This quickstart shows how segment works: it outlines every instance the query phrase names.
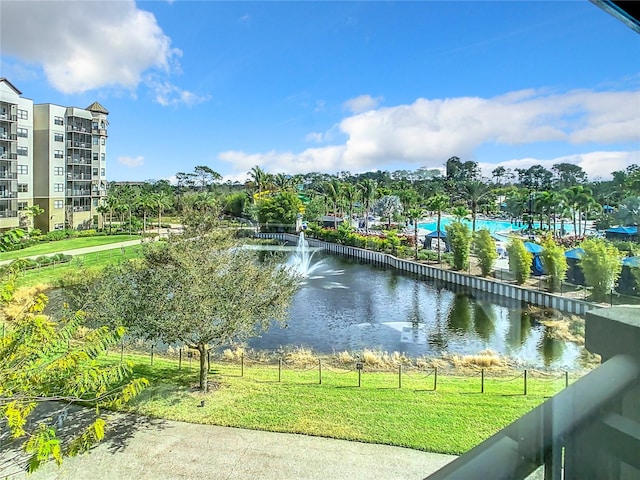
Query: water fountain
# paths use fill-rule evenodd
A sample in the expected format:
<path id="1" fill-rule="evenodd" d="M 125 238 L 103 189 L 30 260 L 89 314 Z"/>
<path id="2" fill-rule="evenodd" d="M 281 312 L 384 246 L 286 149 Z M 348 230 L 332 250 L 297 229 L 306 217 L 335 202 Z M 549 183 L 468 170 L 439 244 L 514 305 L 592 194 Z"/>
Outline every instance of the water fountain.
<path id="1" fill-rule="evenodd" d="M 286 266 L 295 273 L 301 276 L 303 280 L 303 284 L 308 284 L 310 280 L 315 280 L 314 285 L 324 289 L 341 288 L 348 288 L 339 282 L 327 280 L 327 277 L 342 275 L 345 271 L 327 268 L 325 259 L 316 259 L 314 262 L 314 257 L 319 248 L 314 248 L 310 247 L 304 236 L 304 232 L 300 232 L 298 241 L 294 251 L 293 251 L 288 260 Z"/>

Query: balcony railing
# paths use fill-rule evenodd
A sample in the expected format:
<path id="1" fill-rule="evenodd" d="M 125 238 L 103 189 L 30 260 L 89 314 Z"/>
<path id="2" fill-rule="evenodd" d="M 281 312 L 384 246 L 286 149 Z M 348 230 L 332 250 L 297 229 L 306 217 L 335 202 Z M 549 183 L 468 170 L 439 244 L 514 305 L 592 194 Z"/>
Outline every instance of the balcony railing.
<path id="1" fill-rule="evenodd" d="M 0 120 L 15 122 L 17 121 L 17 115 L 15 114 L 3 113 L 1 114 L 0 115 Z"/>
<path id="2" fill-rule="evenodd" d="M 73 206 L 73 212 L 77 212 L 90 211 L 92 207 L 88 206 Z"/>
<path id="3" fill-rule="evenodd" d="M 603 479 L 628 480 L 640 478 L 640 331 L 640 308 L 628 307 L 616 307 L 587 313 L 586 330 L 586 347 L 602 356 L 603 364 L 546 402 L 514 422 L 487 440 L 428 477 L 428 480 L 525 479 L 543 465 L 545 480 L 576 480 Z"/>
<path id="4" fill-rule="evenodd" d="M 0 160 L 17 160 L 17 153 L 11 153 L 5 152 L 1 154 L 0 155 Z"/>
<path id="5" fill-rule="evenodd" d="M 10 172 L 0 171 L 0 179 L 7 180 L 16 180 L 17 178 L 17 173 L 13 172 Z"/>
<path id="6" fill-rule="evenodd" d="M 3 191 L 5 192 L 0 192 L 0 199 L 8 199 L 17 198 L 17 192 L 11 192 Z"/>
<path id="7" fill-rule="evenodd" d="M 1 211 L 0 212 L 0 218 L 15 218 L 18 216 L 18 212 L 15 210 L 3 210 Z"/>
<path id="8" fill-rule="evenodd" d="M 92 130 L 92 134 L 106 136 L 107 134 L 107 130 L 105 129 L 99 129 L 93 128 Z"/>

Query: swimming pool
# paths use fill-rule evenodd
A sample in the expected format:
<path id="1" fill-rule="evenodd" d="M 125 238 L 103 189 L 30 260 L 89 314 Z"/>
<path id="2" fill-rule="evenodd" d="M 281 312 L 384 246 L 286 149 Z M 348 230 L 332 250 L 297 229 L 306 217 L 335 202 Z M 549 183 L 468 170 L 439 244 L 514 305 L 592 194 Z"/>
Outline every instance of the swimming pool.
<path id="1" fill-rule="evenodd" d="M 502 233 L 521 230 L 527 227 L 528 223 L 522 221 L 513 223 L 505 220 L 485 219 L 476 219 L 476 230 L 484 229 L 488 229 L 490 233 L 495 234 L 499 232 Z M 418 228 L 425 230 L 429 232 L 437 230 L 437 221 L 430 221 L 432 222 L 419 223 Z M 449 216 L 443 216 L 441 219 L 441 229 L 444 230 L 446 226 L 454 221 L 454 218 Z M 573 226 L 568 222 L 566 220 L 562 226 L 567 233 L 573 231 Z M 472 224 L 471 219 L 464 219 L 463 222 L 468 224 L 471 229 Z M 539 228 L 539 222 L 533 222 L 534 228 Z M 559 222 L 556 229 L 560 230 L 561 226 Z M 543 224 L 543 228 L 547 228 L 547 224 Z"/>

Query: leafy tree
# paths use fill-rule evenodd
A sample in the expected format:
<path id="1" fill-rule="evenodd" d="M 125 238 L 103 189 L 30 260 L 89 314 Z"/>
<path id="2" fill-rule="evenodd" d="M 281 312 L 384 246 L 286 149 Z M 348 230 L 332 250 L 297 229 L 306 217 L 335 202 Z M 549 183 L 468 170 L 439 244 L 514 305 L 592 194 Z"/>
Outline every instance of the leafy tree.
<path id="1" fill-rule="evenodd" d="M 295 227 L 297 216 L 302 207 L 302 203 L 295 192 L 289 191 L 284 191 L 269 197 L 264 198 L 257 203 L 257 213 L 259 225 L 265 225 L 269 224 L 273 225 L 282 226 L 291 229 Z"/>
<path id="2" fill-rule="evenodd" d="M 481 200 L 491 192 L 488 186 L 485 182 L 478 180 L 471 180 L 461 183 L 459 186 L 461 195 L 468 203 L 472 218 L 472 232 L 475 232 L 476 218 L 478 207 Z"/>
<path id="3" fill-rule="evenodd" d="M 331 203 L 333 207 L 334 229 L 337 229 L 338 204 L 339 204 L 342 197 L 342 185 L 339 180 L 333 179 L 324 185 L 324 193 L 326 197 Z"/>
<path id="4" fill-rule="evenodd" d="M 191 238 L 170 238 L 167 242 L 148 244 L 140 261 L 109 268 L 95 282 L 86 285 L 79 300 L 90 306 L 88 314 L 99 322 L 127 326 L 132 336 L 172 344 L 181 343 L 200 352 L 199 384 L 202 391 L 208 391 L 208 377 L 207 352 L 215 347 L 246 339 L 269 327 L 273 319 L 283 324 L 292 297 L 299 285 L 298 279 L 280 264 L 273 261 L 259 262 L 254 252 L 240 248 L 230 248 L 230 242 L 215 231 Z"/>
<path id="5" fill-rule="evenodd" d="M 38 204 L 31 205 L 21 212 L 21 221 L 22 225 L 20 226 L 25 226 L 27 228 L 27 232 L 30 233 L 34 223 L 35 217 L 40 215 L 46 211 Z"/>
<path id="6" fill-rule="evenodd" d="M 305 206 L 305 210 L 303 216 L 305 220 L 313 222 L 317 221 L 323 215 L 325 210 L 323 202 L 320 197 L 315 197 L 310 200 Z"/>
<path id="7" fill-rule="evenodd" d="M 27 469 L 34 472 L 43 462 L 54 460 L 60 465 L 64 456 L 71 456 L 85 451 L 103 438 L 106 424 L 99 414 L 100 407 L 116 407 L 136 396 L 148 382 L 141 378 L 131 380 L 131 365 L 126 363 L 107 363 L 98 361 L 99 357 L 120 340 L 124 328 L 110 329 L 106 327 L 95 330 L 79 339 L 77 334 L 85 319 L 81 312 L 69 313 L 55 322 L 42 313 L 47 303 L 46 295 L 40 294 L 13 308 L 21 312 L 7 323 L 4 309 L 12 302 L 12 289 L 5 288 L 12 280 L 5 276 L 0 301 L 3 308 L 3 319 L 8 325 L 0 341 L 0 416 L 8 432 L 29 456 Z M 57 431 L 68 414 L 68 406 L 78 403 L 95 408 L 96 416 L 90 425 L 65 442 L 58 438 Z M 55 400 L 61 405 L 57 422 L 29 420 L 38 404 Z"/>
<path id="8" fill-rule="evenodd" d="M 516 283 L 520 285 L 525 283 L 530 276 L 531 272 L 531 267 L 533 259 L 533 254 L 526 249 L 523 241 L 518 238 L 512 238 L 507 246 L 507 250 L 509 258 L 509 270 L 514 273 L 515 277 Z"/>
<path id="9" fill-rule="evenodd" d="M 0 252 L 6 251 L 11 249 L 20 243 L 21 239 L 26 236 L 26 231 L 20 228 L 15 228 L 8 231 L 0 233 Z"/>
<path id="10" fill-rule="evenodd" d="M 615 216 L 622 226 L 631 225 L 635 225 L 640 224 L 640 197 L 636 196 L 637 197 L 628 197 L 622 201 L 618 207 L 618 210 Z"/>
<path id="11" fill-rule="evenodd" d="M 539 254 L 545 271 L 549 276 L 549 283 L 550 289 L 553 293 L 558 290 L 563 280 L 568 269 L 568 264 L 565 256 L 565 252 L 564 248 L 556 243 L 551 235 L 548 235 L 543 239 L 542 244 L 544 250 Z"/>
<path id="12" fill-rule="evenodd" d="M 224 207 L 223 209 L 224 213 L 231 215 L 235 217 L 241 217 L 244 213 L 248 198 L 245 192 L 237 192 L 229 195 L 224 199 Z"/>
<path id="13" fill-rule="evenodd" d="M 582 241 L 581 246 L 584 250 L 584 254 L 578 263 L 584 274 L 586 284 L 592 288 L 592 296 L 594 301 L 601 301 L 605 300 L 607 295 L 613 290 L 616 281 L 620 275 L 622 270 L 622 256 L 619 250 L 612 244 L 602 239 L 595 238 Z"/>
<path id="14" fill-rule="evenodd" d="M 398 196 L 394 195 L 385 195 L 377 200 L 374 206 L 374 211 L 382 217 L 387 218 L 387 228 L 390 229 L 391 227 L 391 222 L 395 215 L 401 214 L 403 210 L 401 202 Z"/>
<path id="15" fill-rule="evenodd" d="M 495 262 L 498 257 L 495 240 L 492 237 L 488 229 L 481 229 L 475 233 L 473 245 L 475 254 L 477 256 L 482 276 L 489 276 L 494 266 Z"/>
<path id="16" fill-rule="evenodd" d="M 472 239 L 472 232 L 468 226 L 460 221 L 455 221 L 446 226 L 446 230 L 449 244 L 453 254 L 453 268 L 456 270 L 464 270 L 468 268 L 469 264 L 469 257 Z"/>
<path id="17" fill-rule="evenodd" d="M 587 176 L 581 166 L 569 163 L 560 163 L 552 165 L 552 170 L 555 175 L 555 181 L 556 187 L 560 188 L 560 189 L 572 187 L 572 186 L 585 183 L 587 180 Z"/>
<path id="18" fill-rule="evenodd" d="M 457 207 L 452 208 L 451 213 L 457 221 L 461 221 L 469 216 L 470 212 L 466 207 L 462 206 L 457 206 Z"/>
<path id="19" fill-rule="evenodd" d="M 194 168 L 194 173 L 197 180 L 200 185 L 200 191 L 207 190 L 212 183 L 221 179 L 223 177 L 217 172 L 207 166 L 201 165 Z"/>

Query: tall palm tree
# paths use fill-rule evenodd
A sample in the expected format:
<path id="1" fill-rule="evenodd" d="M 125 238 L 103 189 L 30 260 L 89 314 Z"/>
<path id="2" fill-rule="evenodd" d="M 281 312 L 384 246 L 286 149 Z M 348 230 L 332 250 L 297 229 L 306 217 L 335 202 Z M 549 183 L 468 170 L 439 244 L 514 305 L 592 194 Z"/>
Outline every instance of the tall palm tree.
<path id="1" fill-rule="evenodd" d="M 265 182 L 267 173 L 258 166 L 253 166 L 248 174 L 252 181 L 257 191 L 257 198 L 260 198 Z"/>
<path id="2" fill-rule="evenodd" d="M 150 193 L 144 193 L 137 197 L 136 206 L 141 212 L 143 216 L 143 226 L 142 235 L 144 236 L 146 232 L 147 214 L 155 209 L 155 203 Z"/>
<path id="3" fill-rule="evenodd" d="M 341 182 L 335 178 L 332 179 L 324 185 L 324 189 L 326 197 L 331 203 L 333 207 L 334 227 L 337 230 L 337 223 L 338 205 L 341 199 Z"/>
<path id="4" fill-rule="evenodd" d="M 152 193 L 150 196 L 153 203 L 158 213 L 158 233 L 160 233 L 161 225 L 162 221 L 162 214 L 165 209 L 171 207 L 173 203 L 173 198 L 165 191 L 161 191 L 156 193 Z"/>
<path id="5" fill-rule="evenodd" d="M 425 216 L 425 211 L 421 207 L 417 206 L 416 207 L 410 208 L 407 212 L 407 217 L 413 222 L 414 228 L 415 259 L 418 260 L 418 221 Z"/>
<path id="6" fill-rule="evenodd" d="M 441 217 L 443 210 L 449 206 L 449 198 L 442 194 L 437 194 L 427 199 L 426 203 L 427 207 L 430 211 L 436 212 L 437 216 L 437 222 L 436 226 L 437 230 L 438 250 L 438 262 L 441 263 L 441 252 L 439 247 L 440 243 L 441 221 Z"/>
<path id="7" fill-rule="evenodd" d="M 354 205 L 357 200 L 358 193 L 355 185 L 350 183 L 343 183 L 341 187 L 342 195 L 343 199 L 346 201 L 346 205 L 348 209 L 349 218 L 351 222 L 353 218 L 353 213 Z"/>
<path id="8" fill-rule="evenodd" d="M 369 232 L 368 231 L 368 219 L 370 211 L 372 204 L 376 197 L 377 189 L 377 183 L 372 179 L 368 178 L 359 183 L 357 187 L 360 191 L 361 197 L 363 204 L 365 216 L 365 231 Z"/>
<path id="9" fill-rule="evenodd" d="M 580 223 L 576 219 L 581 219 L 582 208 L 588 203 L 588 199 L 592 196 L 592 190 L 581 185 L 576 185 L 562 191 L 567 201 L 568 206 L 571 208 L 573 220 L 574 234 L 576 237 L 580 237 Z"/>
<path id="10" fill-rule="evenodd" d="M 477 210 L 480 202 L 486 195 L 490 193 L 490 189 L 488 185 L 482 181 L 478 180 L 471 180 L 459 184 L 463 198 L 467 201 L 472 218 L 472 232 L 475 232 Z"/>

